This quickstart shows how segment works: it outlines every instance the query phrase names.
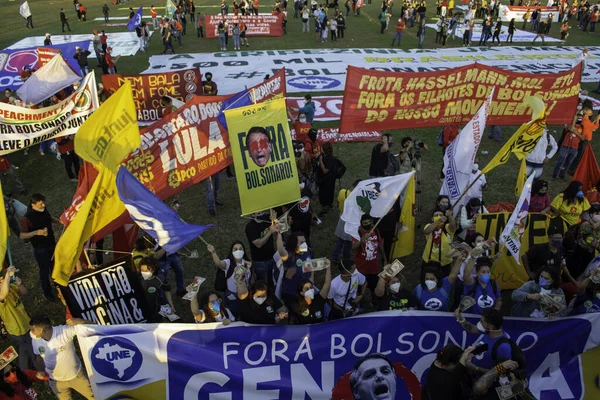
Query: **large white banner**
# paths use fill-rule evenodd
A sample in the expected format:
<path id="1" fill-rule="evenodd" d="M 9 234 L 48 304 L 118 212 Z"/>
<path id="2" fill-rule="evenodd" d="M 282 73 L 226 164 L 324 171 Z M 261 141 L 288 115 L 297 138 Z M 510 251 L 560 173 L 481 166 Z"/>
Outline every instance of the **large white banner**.
<path id="1" fill-rule="evenodd" d="M 514 71 L 534 73 L 554 73 L 570 69 L 584 48 L 580 46 L 547 46 L 543 47 L 531 46 L 497 46 L 495 47 L 464 47 L 435 50 L 429 49 L 360 49 L 356 48 L 340 49 L 321 49 L 237 51 L 209 53 L 162 55 L 151 56 L 149 60 L 150 66 L 144 73 L 164 72 L 190 68 L 200 68 L 203 73 L 212 72 L 214 81 L 219 84 L 219 93 L 227 94 L 236 93 L 245 86 L 249 87 L 261 83 L 266 74 L 274 74 L 285 66 L 288 92 L 334 91 L 344 91 L 347 65 L 383 71 L 409 72 L 440 71 L 477 62 L 488 65 Z M 588 47 L 589 51 L 587 67 L 583 74 L 583 82 L 597 82 L 600 77 L 600 47 Z"/>
<path id="2" fill-rule="evenodd" d="M 112 48 L 112 53 L 113 57 L 120 56 L 132 56 L 136 54 L 139 48 L 139 41 L 135 31 L 131 32 L 113 32 L 107 33 L 108 39 L 108 46 Z M 93 34 L 84 34 L 62 35 L 52 35 L 51 40 L 54 45 L 66 43 L 75 42 L 86 40 L 92 40 Z M 45 36 L 31 36 L 23 39 L 7 48 L 10 49 L 19 49 L 39 46 L 43 48 L 44 44 Z M 91 58 L 95 55 L 92 42 L 91 41 L 88 50 L 92 53 Z M 154 33 L 150 30 L 150 36 Z"/>

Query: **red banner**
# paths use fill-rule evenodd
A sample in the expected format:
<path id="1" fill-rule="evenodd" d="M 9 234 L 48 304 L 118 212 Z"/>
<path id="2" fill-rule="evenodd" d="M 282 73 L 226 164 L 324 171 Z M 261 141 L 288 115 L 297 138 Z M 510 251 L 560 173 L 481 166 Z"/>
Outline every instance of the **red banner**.
<path id="1" fill-rule="evenodd" d="M 164 96 L 169 96 L 177 99 L 183 102 L 190 100 L 193 96 L 202 94 L 200 70 L 196 68 L 179 71 L 137 75 L 122 75 L 118 74 L 106 75 L 102 75 L 102 79 L 105 90 L 112 94 L 122 86 L 125 81 L 129 81 L 132 86 L 136 108 L 138 112 L 138 121 L 143 122 L 153 122 L 163 118 L 163 107 L 160 100 Z"/>
<path id="2" fill-rule="evenodd" d="M 60 54 L 61 53 L 60 49 L 54 48 L 39 47 L 37 50 L 38 54 L 38 69 L 40 68 L 51 60 L 56 54 Z"/>
<path id="3" fill-rule="evenodd" d="M 247 27 L 246 36 L 282 36 L 283 34 L 282 20 L 280 16 L 268 15 L 261 14 L 257 16 L 243 15 L 236 16 L 232 14 L 225 15 L 227 16 L 215 15 L 205 15 L 205 32 L 207 38 L 219 38 L 218 27 L 219 23 L 225 18 L 228 24 L 228 28 L 230 39 L 232 36 L 232 30 L 235 24 L 241 19 Z"/>
<path id="4" fill-rule="evenodd" d="M 342 134 L 340 134 L 338 128 L 321 128 L 323 129 L 318 129 L 317 138 L 319 140 L 330 142 L 376 142 L 380 141 L 382 136 L 381 132 L 374 131 L 366 132 L 357 132 Z M 291 128 L 291 133 L 292 139 L 296 140 L 295 130 Z"/>
<path id="5" fill-rule="evenodd" d="M 548 126 L 570 123 L 576 110 L 579 92 L 581 69 L 580 65 L 562 73 L 550 74 L 535 74 L 512 72 L 475 63 L 471 65 L 440 71 L 415 73 L 385 72 L 348 66 L 340 126 L 340 133 L 363 131 L 417 128 L 467 123 L 478 110 L 495 86 L 494 98 L 487 125 L 519 125 L 530 120 L 530 111 L 522 100 L 529 96 L 539 96 L 547 104 Z"/>
<path id="6" fill-rule="evenodd" d="M 281 68 L 279 71 L 268 79 L 250 88 L 250 98 L 256 103 L 258 103 L 282 97 L 286 97 L 287 94 L 286 87 L 285 68 Z"/>

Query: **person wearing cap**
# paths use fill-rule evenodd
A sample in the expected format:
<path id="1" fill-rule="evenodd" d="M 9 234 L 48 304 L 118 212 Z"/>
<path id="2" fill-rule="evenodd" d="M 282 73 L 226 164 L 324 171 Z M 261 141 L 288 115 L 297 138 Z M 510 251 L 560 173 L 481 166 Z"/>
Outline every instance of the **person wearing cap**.
<path id="1" fill-rule="evenodd" d="M 87 58 L 91 53 L 90 51 L 83 49 L 78 46 L 76 48 L 76 52 L 74 56 L 74 57 L 77 61 L 83 76 L 87 75 L 89 72 L 88 58 Z"/>
<path id="2" fill-rule="evenodd" d="M 205 75 L 206 80 L 202 81 L 202 83 L 203 95 L 208 96 L 216 96 L 218 92 L 217 84 L 216 83 L 212 81 L 212 73 L 208 72 Z"/>
<path id="3" fill-rule="evenodd" d="M 301 112 L 305 114 L 306 116 L 307 122 L 308 122 L 312 125 L 314 119 L 315 109 L 315 104 L 312 100 L 312 96 L 310 94 L 306 94 L 304 98 L 305 98 L 305 103 L 303 107 L 299 108 L 293 108 L 292 106 L 291 110 L 299 113 Z"/>
<path id="4" fill-rule="evenodd" d="M 64 11 L 64 8 L 61 8 L 60 15 L 60 19 L 62 27 L 62 31 L 64 34 L 65 30 L 64 29 L 65 25 L 67 26 L 69 33 L 71 30 L 68 21 L 68 19 Z"/>
<path id="5" fill-rule="evenodd" d="M 44 45 L 47 46 L 51 46 L 52 44 L 51 38 L 51 34 L 50 33 L 46 33 L 45 36 Z"/>

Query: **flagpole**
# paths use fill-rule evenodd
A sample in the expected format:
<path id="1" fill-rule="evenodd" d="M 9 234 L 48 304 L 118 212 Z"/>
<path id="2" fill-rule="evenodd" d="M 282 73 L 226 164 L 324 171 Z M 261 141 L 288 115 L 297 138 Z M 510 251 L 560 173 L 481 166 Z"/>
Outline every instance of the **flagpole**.
<path id="1" fill-rule="evenodd" d="M 478 176 L 471 182 L 459 197 L 450 208 L 449 211 L 452 211 L 455 207 L 460 201 L 469 191 L 479 179 L 479 178 L 484 174 L 480 172 Z"/>

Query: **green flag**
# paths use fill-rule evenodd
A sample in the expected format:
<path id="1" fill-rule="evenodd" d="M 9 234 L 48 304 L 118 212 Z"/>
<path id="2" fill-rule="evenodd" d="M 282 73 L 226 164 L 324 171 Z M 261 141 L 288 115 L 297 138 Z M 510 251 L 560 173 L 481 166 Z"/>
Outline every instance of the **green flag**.
<path id="1" fill-rule="evenodd" d="M 165 17 L 170 19 L 171 18 L 172 18 L 177 8 L 176 7 L 172 0 L 166 0 L 165 13 Z"/>

